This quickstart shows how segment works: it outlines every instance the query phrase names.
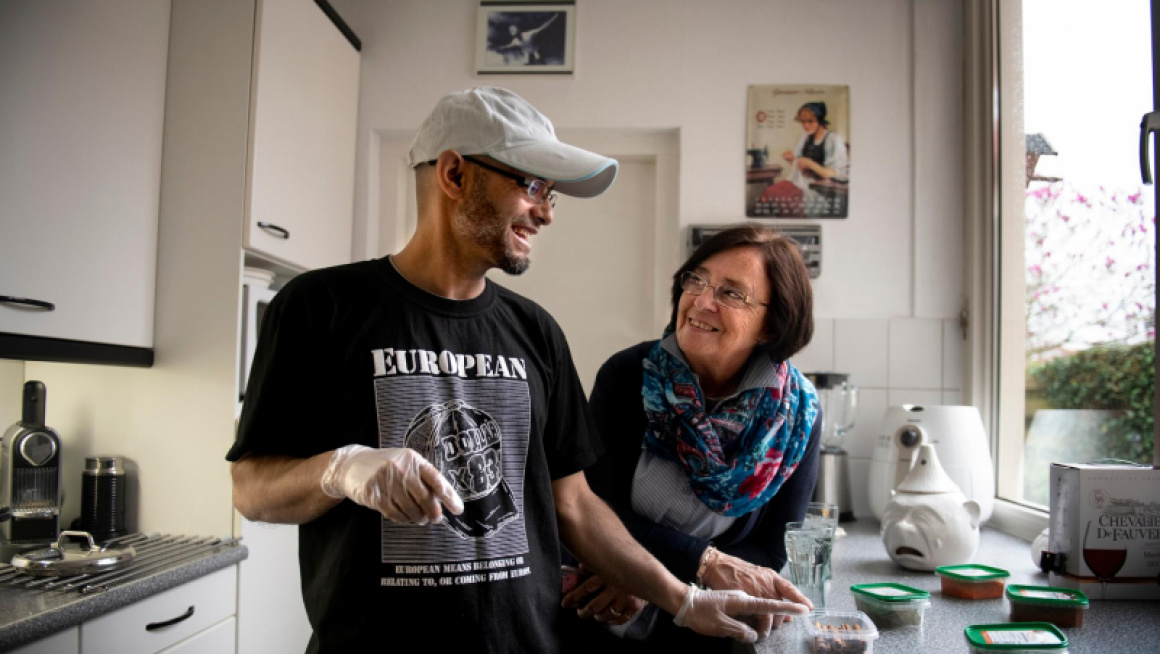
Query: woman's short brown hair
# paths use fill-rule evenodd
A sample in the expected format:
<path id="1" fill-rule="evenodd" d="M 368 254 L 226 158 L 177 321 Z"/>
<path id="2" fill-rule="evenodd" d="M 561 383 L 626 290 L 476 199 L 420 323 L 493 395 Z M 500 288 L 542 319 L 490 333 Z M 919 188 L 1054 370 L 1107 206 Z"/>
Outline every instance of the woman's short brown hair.
<path id="1" fill-rule="evenodd" d="M 674 274 L 672 289 L 672 313 L 668 329 L 675 329 L 680 298 L 683 293 L 681 278 L 684 273 L 698 268 L 704 261 L 717 254 L 731 250 L 748 247 L 756 249 L 762 255 L 771 291 L 764 324 L 764 342 L 757 347 L 764 349 L 776 362 L 785 361 L 805 347 L 811 340 L 814 327 L 812 289 L 808 272 L 795 243 L 772 228 L 757 224 L 746 223 L 727 228 L 707 238 Z"/>

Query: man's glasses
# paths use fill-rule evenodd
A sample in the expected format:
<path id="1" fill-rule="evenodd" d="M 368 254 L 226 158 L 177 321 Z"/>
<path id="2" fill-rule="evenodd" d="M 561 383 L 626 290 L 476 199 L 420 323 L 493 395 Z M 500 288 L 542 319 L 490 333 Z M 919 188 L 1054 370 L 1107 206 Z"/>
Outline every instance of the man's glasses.
<path id="1" fill-rule="evenodd" d="M 740 309 L 749 305 L 768 306 L 768 304 L 761 302 L 739 290 L 727 285 L 710 285 L 707 279 L 694 272 L 686 271 L 681 276 L 680 281 L 682 290 L 690 295 L 699 296 L 708 288 L 713 288 L 713 298 L 719 305 L 731 308 Z"/>
<path id="2" fill-rule="evenodd" d="M 544 180 L 532 177 L 528 177 L 502 169 L 470 156 L 464 156 L 465 159 L 481 167 L 516 181 L 520 186 L 525 188 L 529 198 L 538 204 L 546 201 L 551 207 L 555 208 L 557 194 L 549 188 L 548 183 Z"/>

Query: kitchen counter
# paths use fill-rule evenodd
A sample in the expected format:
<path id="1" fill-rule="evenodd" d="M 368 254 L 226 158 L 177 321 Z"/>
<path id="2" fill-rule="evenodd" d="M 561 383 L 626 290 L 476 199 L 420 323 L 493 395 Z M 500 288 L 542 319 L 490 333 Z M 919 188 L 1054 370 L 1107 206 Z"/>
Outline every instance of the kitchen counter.
<path id="1" fill-rule="evenodd" d="M 874 643 L 874 653 L 970 652 L 963 632 L 966 625 L 1009 622 L 1009 608 L 1007 599 L 967 600 L 942 596 L 940 579 L 935 573 L 905 570 L 889 559 L 879 537 L 878 522 L 871 518 L 843 525 L 848 535 L 836 539 L 833 554 L 833 579 L 829 582 L 826 596 L 827 610 L 857 611 L 849 586 L 856 584 L 879 582 L 895 582 L 930 591 L 932 599 L 921 628 L 879 630 L 879 637 Z M 1102 654 L 1110 652 L 1153 651 L 1160 639 L 1160 601 L 1110 601 L 1092 600 L 1082 627 L 1062 630 L 1070 641 L 1069 654 Z M 1047 576 L 1032 564 L 1029 543 L 997 531 L 983 528 L 979 553 L 972 562 L 999 567 L 1009 571 L 1008 584 L 1048 585 Z M 747 648 L 756 654 L 812 653 L 803 620 L 795 619 L 793 623 L 774 631 L 768 639 Z"/>
<path id="2" fill-rule="evenodd" d="M 248 549 L 236 541 L 230 541 L 192 558 L 148 572 L 121 585 L 102 591 L 86 594 L 73 590 L 48 590 L 0 585 L 0 651 L 4 651 L 39 639 L 131 604 L 237 563 L 247 558 Z"/>

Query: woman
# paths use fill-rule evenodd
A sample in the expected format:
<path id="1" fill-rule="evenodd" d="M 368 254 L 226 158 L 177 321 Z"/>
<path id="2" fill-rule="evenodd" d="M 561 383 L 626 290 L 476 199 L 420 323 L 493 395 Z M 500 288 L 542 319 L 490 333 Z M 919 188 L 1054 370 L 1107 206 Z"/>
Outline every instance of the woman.
<path id="1" fill-rule="evenodd" d="M 792 151 L 782 152 L 782 158 L 796 168 L 814 179 L 846 179 L 848 175 L 848 159 L 845 143 L 841 136 L 830 131 L 825 102 L 812 102 L 802 105 L 794 119 L 802 125 L 804 133 Z"/>
<path id="2" fill-rule="evenodd" d="M 793 149 L 784 151 L 781 156 L 790 166 L 789 177 L 770 185 L 761 195 L 760 202 L 776 204 L 780 208 L 777 215 L 798 215 L 818 213 L 818 203 L 824 196 L 810 188 L 811 182 L 832 180 L 842 182 L 848 180 L 849 168 L 847 146 L 843 138 L 829 129 L 826 104 L 822 102 L 809 102 L 801 106 L 794 119 L 801 124 L 804 132 Z"/>
<path id="3" fill-rule="evenodd" d="M 820 417 L 815 389 L 789 361 L 812 337 L 812 291 L 806 269 L 792 241 L 763 226 L 749 224 L 725 230 L 707 239 L 674 275 L 672 319 L 662 340 L 642 343 L 612 356 L 600 369 L 589 401 L 606 454 L 586 473 L 590 486 L 616 510 L 632 534 L 679 578 L 718 590 L 739 589 L 754 595 L 807 603 L 806 598 L 775 572 L 785 564 L 784 524 L 803 518 L 817 478 Z M 643 634 L 660 648 L 687 650 L 697 635 L 674 627 L 666 615 L 654 621 L 655 607 L 643 609 L 641 601 L 592 577 L 566 596 L 563 605 L 579 608 L 579 615 L 616 625 L 632 620 L 626 629 L 633 639 Z M 600 629 L 590 628 L 584 633 L 603 647 L 617 647 Z M 729 648 L 728 642 L 707 639 L 696 646 Z"/>

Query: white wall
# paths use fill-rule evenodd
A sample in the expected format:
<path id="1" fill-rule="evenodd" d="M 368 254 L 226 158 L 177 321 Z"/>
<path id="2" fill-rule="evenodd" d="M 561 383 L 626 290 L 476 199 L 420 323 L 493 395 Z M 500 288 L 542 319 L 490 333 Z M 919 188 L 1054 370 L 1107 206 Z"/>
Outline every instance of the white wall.
<path id="1" fill-rule="evenodd" d="M 22 392 L 24 380 L 24 361 L 0 360 L 0 433 L 22 418 Z"/>
<path id="2" fill-rule="evenodd" d="M 399 230 L 399 202 L 381 202 L 379 163 L 379 143 L 412 132 L 442 94 L 480 84 L 502 85 L 522 95 L 551 118 L 559 130 L 674 130 L 679 136 L 679 188 L 676 206 L 680 225 L 744 221 L 745 111 L 748 84 L 826 83 L 850 85 L 852 186 L 849 219 L 818 222 L 823 228 L 823 273 L 815 283 L 817 337 L 795 361 L 802 370 L 845 370 L 863 390 L 859 422 L 849 443 L 855 489 L 864 486 L 873 441 L 886 406 L 903 402 L 960 403 L 962 338 L 956 320 L 962 305 L 962 7 L 959 0 L 834 0 L 806 4 L 789 0 L 578 0 L 575 73 L 571 76 L 473 75 L 477 1 L 471 0 L 335 0 L 335 6 L 364 41 L 355 212 L 355 259 L 382 256 Z M 551 239 L 551 228 L 538 238 Z"/>

